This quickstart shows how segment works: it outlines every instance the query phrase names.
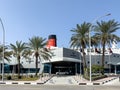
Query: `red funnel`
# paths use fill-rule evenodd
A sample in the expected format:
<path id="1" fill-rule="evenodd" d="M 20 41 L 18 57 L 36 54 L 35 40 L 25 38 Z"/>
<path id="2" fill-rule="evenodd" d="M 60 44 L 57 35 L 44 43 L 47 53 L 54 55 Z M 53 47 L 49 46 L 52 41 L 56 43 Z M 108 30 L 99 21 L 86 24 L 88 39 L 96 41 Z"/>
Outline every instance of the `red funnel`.
<path id="1" fill-rule="evenodd" d="M 56 41 L 56 35 L 49 35 L 47 45 L 48 48 L 52 47 L 56 47 L 57 46 Z"/>

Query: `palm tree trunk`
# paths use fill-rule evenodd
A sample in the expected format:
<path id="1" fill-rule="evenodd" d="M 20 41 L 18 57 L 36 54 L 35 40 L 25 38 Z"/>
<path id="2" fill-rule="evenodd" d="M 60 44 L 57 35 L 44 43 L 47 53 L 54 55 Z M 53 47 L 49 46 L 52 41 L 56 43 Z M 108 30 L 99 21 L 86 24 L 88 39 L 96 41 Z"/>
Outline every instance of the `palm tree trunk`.
<path id="1" fill-rule="evenodd" d="M 104 40 L 103 44 L 102 57 L 102 68 L 103 68 L 101 73 L 102 73 L 103 76 L 104 74 L 104 63 L 105 51 L 105 42 Z"/>
<path id="2" fill-rule="evenodd" d="M 38 57 L 36 55 L 36 62 L 35 63 L 36 67 L 35 76 L 37 76 L 38 70 Z"/>
<path id="3" fill-rule="evenodd" d="M 20 56 L 17 57 L 18 61 L 18 79 L 20 76 Z"/>
<path id="4" fill-rule="evenodd" d="M 82 48 L 83 58 L 83 68 L 84 74 L 86 77 L 87 73 L 87 69 L 85 56 L 84 48 Z"/>

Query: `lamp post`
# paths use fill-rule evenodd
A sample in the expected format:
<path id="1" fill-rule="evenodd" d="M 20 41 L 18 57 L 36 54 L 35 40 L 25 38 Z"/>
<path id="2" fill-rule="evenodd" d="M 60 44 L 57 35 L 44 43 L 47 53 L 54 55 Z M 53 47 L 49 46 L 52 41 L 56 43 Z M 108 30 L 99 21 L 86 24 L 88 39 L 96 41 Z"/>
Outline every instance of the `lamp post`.
<path id="1" fill-rule="evenodd" d="M 92 29 L 93 25 L 94 22 L 103 17 L 111 15 L 110 13 L 108 14 L 106 14 L 102 16 L 98 17 L 93 20 L 91 24 L 92 24 L 89 30 L 89 58 L 90 66 L 89 64 L 90 72 L 90 82 L 92 82 L 92 76 L 91 73 L 92 75 L 92 70 L 91 65 L 92 67 L 91 62 L 91 34 L 90 33 Z"/>
<path id="2" fill-rule="evenodd" d="M 5 31 L 3 23 L 1 18 L 0 17 L 0 22 L 2 26 L 3 32 L 3 58 L 2 62 L 3 60 L 2 67 L 2 81 L 4 81 L 4 54 L 5 42 Z"/>

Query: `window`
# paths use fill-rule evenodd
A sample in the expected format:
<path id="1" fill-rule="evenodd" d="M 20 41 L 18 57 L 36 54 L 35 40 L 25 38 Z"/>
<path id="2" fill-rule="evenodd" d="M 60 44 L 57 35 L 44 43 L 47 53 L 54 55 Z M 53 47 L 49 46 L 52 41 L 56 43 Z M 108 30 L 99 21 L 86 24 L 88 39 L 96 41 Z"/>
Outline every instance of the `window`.
<path id="1" fill-rule="evenodd" d="M 107 61 L 105 61 L 105 64 L 107 64 Z"/>
<path id="2" fill-rule="evenodd" d="M 88 65 L 90 63 L 88 60 Z"/>
<path id="3" fill-rule="evenodd" d="M 99 64 L 101 62 L 98 61 L 97 63 Z"/>

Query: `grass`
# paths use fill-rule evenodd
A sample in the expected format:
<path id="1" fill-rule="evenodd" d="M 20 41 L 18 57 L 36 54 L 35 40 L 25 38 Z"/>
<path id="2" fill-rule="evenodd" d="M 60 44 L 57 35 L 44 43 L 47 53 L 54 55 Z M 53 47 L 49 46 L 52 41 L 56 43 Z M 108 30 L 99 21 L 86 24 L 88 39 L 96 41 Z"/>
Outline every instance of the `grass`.
<path id="1" fill-rule="evenodd" d="M 92 81 L 98 80 L 104 78 L 108 77 L 105 75 L 92 75 Z M 84 76 L 85 79 L 89 80 L 91 78 L 88 76 Z"/>
<path id="2" fill-rule="evenodd" d="M 33 78 L 29 77 L 23 77 L 19 79 L 16 80 L 21 81 L 34 81 L 39 79 L 39 77 L 31 77 Z"/>
<path id="3" fill-rule="evenodd" d="M 34 81 L 39 79 L 39 76 L 34 76 L 33 75 L 27 76 L 20 76 L 19 79 L 17 75 L 7 75 L 6 74 L 5 79 L 8 80 L 21 81 Z"/>

